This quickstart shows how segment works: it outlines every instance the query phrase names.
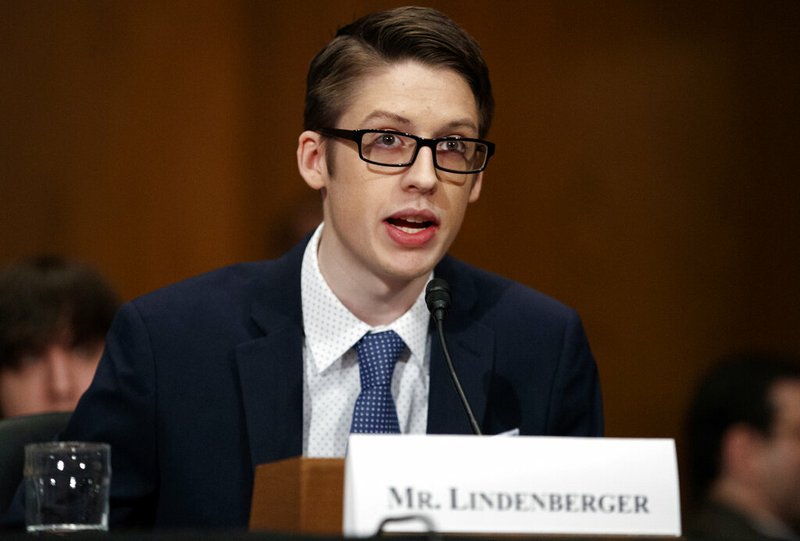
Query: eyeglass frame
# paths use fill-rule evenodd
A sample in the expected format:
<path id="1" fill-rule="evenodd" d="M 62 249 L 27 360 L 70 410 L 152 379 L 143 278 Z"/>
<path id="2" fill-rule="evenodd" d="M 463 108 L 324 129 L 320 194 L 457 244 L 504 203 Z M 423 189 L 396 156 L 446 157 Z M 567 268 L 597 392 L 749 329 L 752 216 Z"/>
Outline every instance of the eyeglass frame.
<path id="1" fill-rule="evenodd" d="M 421 146 L 430 148 L 434 167 L 438 170 L 456 174 L 476 174 L 485 170 L 490 158 L 495 154 L 495 144 L 486 140 L 475 138 L 449 136 L 437 138 L 425 138 L 412 134 L 394 130 L 380 129 L 362 129 L 350 130 L 334 128 L 321 128 L 314 130 L 325 136 L 338 138 L 356 142 L 358 149 L 359 158 L 363 161 L 374 165 L 390 167 L 408 167 L 414 164 L 418 155 Z M 410 161 L 399 164 L 389 164 L 374 161 L 366 158 L 362 151 L 362 138 L 367 133 L 375 133 L 402 136 L 412 139 L 417 143 Z M 476 142 L 486 146 L 486 154 L 483 164 L 480 168 L 463 171 L 454 170 L 440 166 L 436 157 L 436 146 L 440 143 L 446 141 Z"/>

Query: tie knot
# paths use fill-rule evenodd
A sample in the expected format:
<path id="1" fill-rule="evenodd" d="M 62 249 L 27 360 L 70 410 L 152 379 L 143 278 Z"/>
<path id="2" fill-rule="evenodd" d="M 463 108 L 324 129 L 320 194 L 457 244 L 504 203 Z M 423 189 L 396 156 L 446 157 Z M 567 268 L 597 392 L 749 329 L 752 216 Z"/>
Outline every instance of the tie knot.
<path id="1" fill-rule="evenodd" d="M 395 364 L 404 351 L 406 346 L 402 339 L 393 330 L 377 333 L 368 333 L 356 344 L 362 388 L 366 388 L 378 386 L 390 386 Z"/>

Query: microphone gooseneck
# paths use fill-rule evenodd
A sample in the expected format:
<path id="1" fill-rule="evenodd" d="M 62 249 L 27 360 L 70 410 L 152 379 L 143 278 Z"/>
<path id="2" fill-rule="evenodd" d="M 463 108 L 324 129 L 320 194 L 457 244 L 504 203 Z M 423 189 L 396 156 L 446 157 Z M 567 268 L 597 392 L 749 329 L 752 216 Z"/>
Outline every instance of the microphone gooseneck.
<path id="1" fill-rule="evenodd" d="M 447 346 L 443 328 L 443 321 L 451 302 L 450 292 L 448 283 L 444 279 L 438 278 L 434 278 L 428 282 L 426 289 L 426 304 L 435 322 L 439 339 L 451 378 L 464 408 L 474 435 L 483 435 L 474 416 L 472 410 L 455 371 Z"/>

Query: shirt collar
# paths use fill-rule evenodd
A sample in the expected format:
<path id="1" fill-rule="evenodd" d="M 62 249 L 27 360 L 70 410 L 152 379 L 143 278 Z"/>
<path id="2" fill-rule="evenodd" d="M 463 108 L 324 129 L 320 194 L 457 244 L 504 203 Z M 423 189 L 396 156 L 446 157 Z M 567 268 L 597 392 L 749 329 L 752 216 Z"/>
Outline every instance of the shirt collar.
<path id="1" fill-rule="evenodd" d="M 394 330 L 403 339 L 411 353 L 409 362 L 423 363 L 427 344 L 427 334 L 430 316 L 425 301 L 425 293 L 424 288 L 411 308 L 394 322 L 380 327 L 372 327 L 359 319 L 349 311 L 335 295 L 320 272 L 317 255 L 319 243 L 324 225 L 320 224 L 314 233 L 305 250 L 301 270 L 301 289 L 303 320 L 306 341 L 318 370 L 322 372 L 345 354 L 366 332 L 375 331 Z"/>

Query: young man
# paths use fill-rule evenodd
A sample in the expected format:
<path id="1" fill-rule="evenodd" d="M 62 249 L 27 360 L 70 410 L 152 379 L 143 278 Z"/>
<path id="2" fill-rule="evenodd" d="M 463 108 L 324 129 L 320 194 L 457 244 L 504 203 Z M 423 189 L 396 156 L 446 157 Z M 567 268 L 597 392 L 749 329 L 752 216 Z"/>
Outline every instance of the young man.
<path id="1" fill-rule="evenodd" d="M 491 435 L 519 428 L 521 434 L 601 435 L 602 411 L 596 368 L 577 314 L 531 289 L 470 267 L 445 256 L 460 227 L 468 204 L 478 198 L 493 145 L 483 139 L 491 121 L 493 103 L 488 73 L 476 42 L 442 13 L 426 8 L 404 8 L 365 17 L 344 28 L 312 61 L 308 77 L 304 131 L 299 138 L 297 156 L 301 177 L 322 196 L 324 223 L 310 238 L 276 261 L 234 266 L 183 282 L 130 303 L 119 312 L 95 380 L 77 410 L 64 437 L 111 442 L 113 460 L 112 523 L 150 527 L 246 527 L 255 465 L 294 456 L 344 456 L 350 430 L 413 433 L 472 433 L 445 365 L 439 343 L 432 339 L 424 289 L 431 276 L 448 280 L 454 298 L 445 323 L 448 345 L 481 431 Z M 384 354 L 381 362 L 393 367 L 376 396 L 360 380 L 372 363 L 371 348 Z M 363 406 L 381 403 L 381 427 L 363 416 Z M 365 346 L 380 338 L 382 345 Z"/>
<path id="2" fill-rule="evenodd" d="M 688 450 L 693 493 L 699 504 L 689 521 L 687 533 L 702 539 L 732 539 L 745 541 L 792 540 L 800 538 L 800 360 L 768 354 L 756 353 L 727 358 L 714 367 L 697 388 L 688 416 Z"/>
<path id="3" fill-rule="evenodd" d="M 119 304 L 116 294 L 101 276 L 86 266 L 57 257 L 41 256 L 8 266 L 0 272 L 0 418 L 72 410 L 92 380 L 103 349 L 104 339 Z"/>

